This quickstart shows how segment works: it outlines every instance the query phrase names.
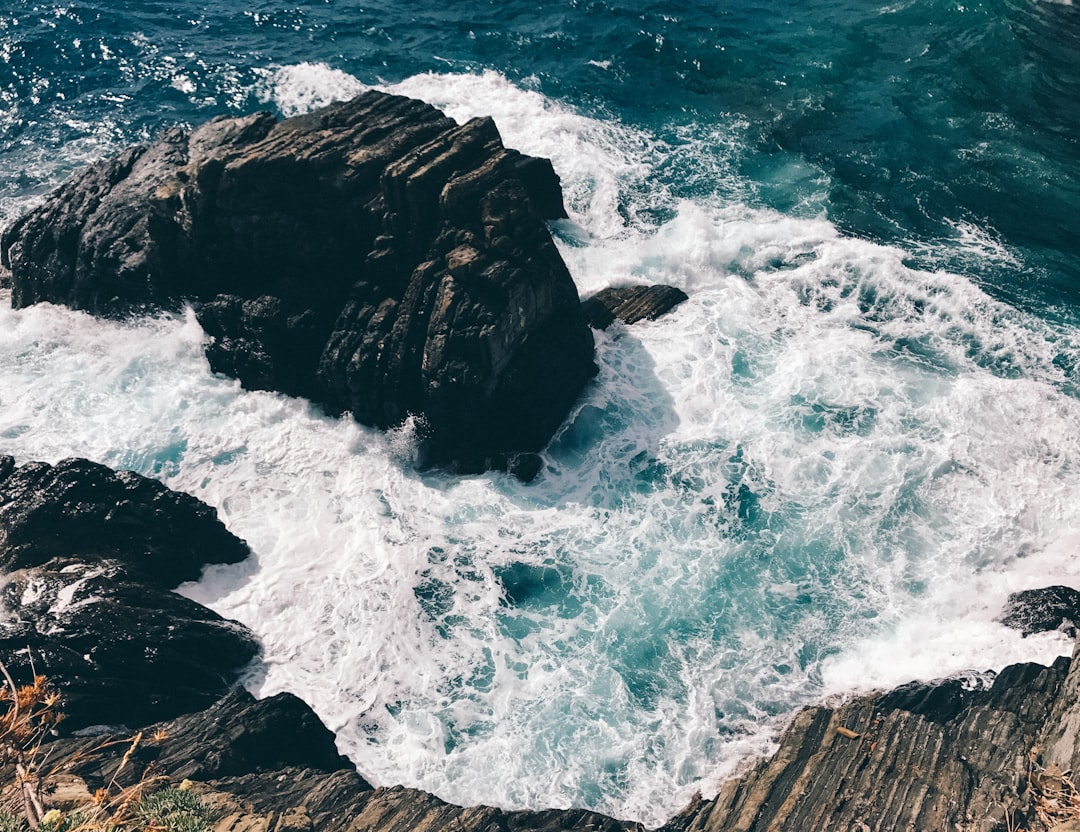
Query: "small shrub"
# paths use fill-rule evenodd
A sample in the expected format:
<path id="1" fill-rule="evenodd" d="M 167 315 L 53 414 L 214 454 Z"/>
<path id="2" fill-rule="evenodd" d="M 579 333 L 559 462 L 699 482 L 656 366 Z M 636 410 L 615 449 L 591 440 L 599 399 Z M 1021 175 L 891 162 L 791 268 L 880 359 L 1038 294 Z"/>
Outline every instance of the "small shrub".
<path id="1" fill-rule="evenodd" d="M 7 811 L 0 811 L 0 832 L 28 832 L 29 825 L 26 819 L 21 815 Z"/>
<path id="2" fill-rule="evenodd" d="M 14 763 L 16 790 L 25 810 L 20 814 L 0 809 L 0 832 L 180 832 L 212 832 L 208 808 L 185 787 L 149 791 L 163 779 L 145 773 L 133 786 L 121 787 L 116 781 L 143 740 L 142 731 L 128 739 L 107 741 L 97 748 L 75 756 L 92 756 L 110 746 L 127 745 L 127 749 L 109 782 L 95 794 L 88 805 L 66 813 L 55 809 L 45 810 L 45 786 L 51 772 L 42 771 L 42 744 L 63 716 L 59 709 L 60 697 L 43 676 L 35 676 L 33 684 L 18 687 L 4 665 L 0 663 L 0 764 Z M 158 743 L 167 739 L 165 732 L 155 732 L 148 740 Z"/>
<path id="3" fill-rule="evenodd" d="M 209 821 L 207 808 L 197 796 L 190 791 L 177 788 L 166 788 L 148 795 L 143 798 L 135 805 L 134 815 L 148 825 L 164 828 L 168 832 L 209 832 L 211 825 Z"/>

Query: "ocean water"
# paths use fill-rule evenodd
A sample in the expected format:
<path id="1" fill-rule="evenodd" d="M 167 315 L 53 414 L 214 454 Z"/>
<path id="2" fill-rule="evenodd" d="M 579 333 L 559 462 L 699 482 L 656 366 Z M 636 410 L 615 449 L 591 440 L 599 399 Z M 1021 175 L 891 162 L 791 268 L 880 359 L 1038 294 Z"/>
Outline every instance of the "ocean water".
<path id="1" fill-rule="evenodd" d="M 1055 582 L 1080 586 L 1080 372 L 1080 13 L 1071 3 L 821 0 L 785 7 L 742 0 L 627 4 L 611 1 L 440 3 L 262 2 L 7 2 L 0 6 L 0 225 L 7 224 L 78 167 L 173 124 L 266 108 L 288 116 L 372 87 L 429 100 L 457 119 L 493 114 L 507 144 L 554 160 L 571 216 L 551 228 L 583 296 L 613 283 L 664 282 L 685 288 L 691 299 L 663 320 L 597 334 L 599 374 L 545 452 L 542 476 L 529 486 L 497 474 L 462 478 L 412 469 L 409 427 L 384 435 L 283 396 L 247 392 L 207 369 L 201 332 L 191 313 L 111 323 L 47 305 L 14 313 L 0 294 L 0 451 L 26 461 L 78 455 L 138 471 L 206 500 L 255 553 L 245 565 L 214 569 L 182 591 L 255 629 L 265 653 L 246 681 L 260 695 L 289 689 L 311 702 L 369 781 L 425 788 L 452 802 L 523 808 L 581 806 L 655 826 L 770 748 L 795 709 L 830 696 L 1068 653 L 1060 633 L 1024 638 L 994 622 L 1009 592 Z"/>

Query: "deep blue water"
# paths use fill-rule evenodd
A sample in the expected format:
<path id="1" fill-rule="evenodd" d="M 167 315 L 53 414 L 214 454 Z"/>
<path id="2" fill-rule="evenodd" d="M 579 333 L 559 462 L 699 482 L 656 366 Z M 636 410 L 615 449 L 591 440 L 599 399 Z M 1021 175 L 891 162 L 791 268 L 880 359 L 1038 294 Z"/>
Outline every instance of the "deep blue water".
<path id="1" fill-rule="evenodd" d="M 312 701 L 366 777 L 432 789 L 449 800 L 514 806 L 582 805 L 656 824 L 767 745 L 794 709 L 827 694 L 1067 651 L 1063 638 L 1020 640 L 992 622 L 1008 592 L 1040 582 L 1078 582 L 1080 465 L 1080 10 L 1070 4 L 1030 0 L 762 3 L 487 2 L 5 3 L 0 8 L 0 226 L 81 166 L 170 125 L 269 107 L 287 115 L 371 85 L 426 98 L 458 118 L 492 112 L 509 145 L 553 157 L 572 215 L 552 228 L 583 294 L 611 283 L 657 279 L 686 288 L 692 300 L 667 320 L 598 337 L 600 376 L 546 452 L 542 478 L 528 488 L 493 475 L 462 480 L 410 470 L 407 430 L 388 437 L 321 417 L 300 403 L 242 391 L 207 370 L 190 317 L 111 325 L 52 308 L 3 313 L 0 326 L 0 451 L 26 460 L 80 454 L 153 475 L 211 502 L 256 551 L 252 565 L 214 573 L 189 593 L 255 628 L 267 649 L 249 682 L 257 691 L 294 690 Z"/>
<path id="2" fill-rule="evenodd" d="M 1080 15 L 1072 5 L 1034 0 L 899 2 L 812 2 L 777 8 L 774 4 L 733 1 L 636 4 L 580 2 L 397 3 L 304 2 L 288 3 L 8 3 L 0 13 L 4 45 L 0 76 L 5 164 L 0 192 L 7 199 L 53 184 L 58 171 L 41 156 L 78 140 L 126 142 L 147 136 L 169 121 L 195 122 L 223 112 L 246 112 L 257 106 L 257 69 L 303 62 L 325 62 L 368 83 L 393 82 L 423 72 L 473 72 L 489 68 L 593 115 L 608 115 L 671 138 L 717 123 L 745 121 L 745 148 L 734 162 L 754 200 L 786 212 L 825 213 L 846 232 L 888 242 L 906 242 L 930 264 L 958 265 L 948 248 L 959 223 L 971 223 L 1019 254 L 1021 268 L 979 276 L 993 291 L 1070 316 L 1077 301 L 1080 187 Z M 725 189 L 692 176 L 681 188 L 689 197 Z"/>

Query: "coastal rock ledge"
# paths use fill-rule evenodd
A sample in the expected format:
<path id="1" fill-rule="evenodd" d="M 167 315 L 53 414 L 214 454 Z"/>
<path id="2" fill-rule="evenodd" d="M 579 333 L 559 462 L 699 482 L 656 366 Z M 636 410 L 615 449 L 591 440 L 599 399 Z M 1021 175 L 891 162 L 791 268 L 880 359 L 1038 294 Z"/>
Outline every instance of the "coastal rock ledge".
<path id="1" fill-rule="evenodd" d="M 508 811 L 491 806 L 459 807 L 426 793 L 398 786 L 375 788 L 336 749 L 334 736 L 304 702 L 286 692 L 260 701 L 233 685 L 259 648 L 250 632 L 170 590 L 211 563 L 235 563 L 249 555 L 247 544 L 230 534 L 210 507 L 151 480 L 80 459 L 19 465 L 0 455 L 0 662 L 20 685 L 42 672 L 61 693 L 67 717 L 40 747 L 34 733 L 22 748 L 9 734 L 0 763 L 0 808 L 18 805 L 18 783 L 35 781 L 44 809 L 73 810 L 88 805 L 97 789 L 143 784 L 180 785 L 186 778 L 209 807 L 214 832 L 413 832 L 452 829 L 462 832 L 640 832 L 640 826 L 583 810 Z M 933 830 L 956 832 L 1064 832 L 1080 821 L 1080 792 L 1071 773 L 1080 770 L 1080 663 L 1075 656 L 1046 667 L 1027 663 L 988 673 L 872 693 L 805 709 L 795 716 L 773 755 L 727 783 L 714 783 L 715 798 L 698 799 L 662 827 L 663 832 L 891 832 Z M 47 761 L 27 780 L 13 769 L 11 754 Z"/>
<path id="2" fill-rule="evenodd" d="M 512 465 L 514 454 L 537 451 L 546 443 L 594 372 L 592 335 L 581 314 L 577 291 L 544 221 L 565 216 L 559 180 L 549 161 L 506 149 L 490 117 L 458 124 L 428 104 L 370 90 L 351 100 L 279 122 L 269 113 L 213 120 L 191 131 L 174 126 L 148 146 L 131 147 L 75 176 L 0 236 L 0 263 L 9 270 L 15 308 L 47 300 L 106 317 L 190 302 L 212 342 L 207 351 L 212 369 L 236 377 L 248 388 L 274 390 L 310 398 L 333 412 L 351 411 L 359 421 L 388 429 L 413 417 L 426 462 L 471 470 Z"/>
<path id="3" fill-rule="evenodd" d="M 799 713 L 780 741 L 776 755 L 721 786 L 716 799 L 697 799 L 659 832 L 908 832 L 912 830 L 963 832 L 1066 832 L 1080 816 L 1080 796 L 1069 774 L 1080 761 L 1080 663 L 1063 658 L 1050 667 L 1028 664 L 1011 666 L 982 688 L 952 680 L 858 697 L 837 707 L 817 706 Z M 317 830 L 328 832 L 411 832 L 452 829 L 462 832 L 643 832 L 642 826 L 583 810 L 507 811 L 487 806 L 459 807 L 427 793 L 399 786 L 374 788 L 335 750 L 333 736 L 303 702 L 286 694 L 257 702 L 244 692 L 233 692 L 208 710 L 144 729 L 144 734 L 166 736 L 160 747 L 145 745 L 133 755 L 124 776 L 133 782 L 152 774 L 178 784 L 184 777 L 215 812 L 214 832 Z M 127 750 L 123 743 L 108 745 L 99 754 L 88 754 L 94 741 L 76 738 L 57 740 L 48 749 L 52 759 L 75 761 L 64 769 L 84 782 L 86 795 L 109 779 Z"/>

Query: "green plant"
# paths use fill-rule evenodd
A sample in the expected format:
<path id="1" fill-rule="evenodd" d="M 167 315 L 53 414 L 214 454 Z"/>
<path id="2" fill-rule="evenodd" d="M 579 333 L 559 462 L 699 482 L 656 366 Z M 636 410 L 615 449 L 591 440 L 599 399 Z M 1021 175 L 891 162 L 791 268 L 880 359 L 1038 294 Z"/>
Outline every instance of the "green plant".
<path id="1" fill-rule="evenodd" d="M 44 677 L 35 675 L 32 685 L 17 686 L 5 666 L 0 661 L 0 702 L 9 701 L 6 711 L 0 714 L 0 762 L 14 765 L 16 799 L 21 804 L 22 814 L 0 807 L 0 832 L 210 832 L 212 826 L 207 807 L 184 784 L 179 788 L 153 789 L 166 779 L 144 772 L 133 785 L 121 786 L 118 779 L 144 740 L 143 731 L 124 739 L 106 741 L 88 751 L 80 752 L 61 764 L 55 761 L 46 768 L 43 742 L 63 716 L 59 709 L 61 698 Z M 88 804 L 66 813 L 54 808 L 46 810 L 47 785 L 51 777 L 63 768 L 118 746 L 127 747 L 110 781 L 95 793 Z M 146 742 L 159 743 L 167 739 L 166 732 L 158 731 L 145 738 Z"/>
<path id="2" fill-rule="evenodd" d="M 21 815 L 8 811 L 0 810 L 0 832 L 28 832 L 29 825 L 26 819 Z"/>
<path id="3" fill-rule="evenodd" d="M 210 825 L 207 809 L 200 799 L 190 791 L 178 788 L 166 788 L 143 797 L 135 806 L 134 815 L 146 824 L 163 828 L 169 832 L 208 832 Z"/>

